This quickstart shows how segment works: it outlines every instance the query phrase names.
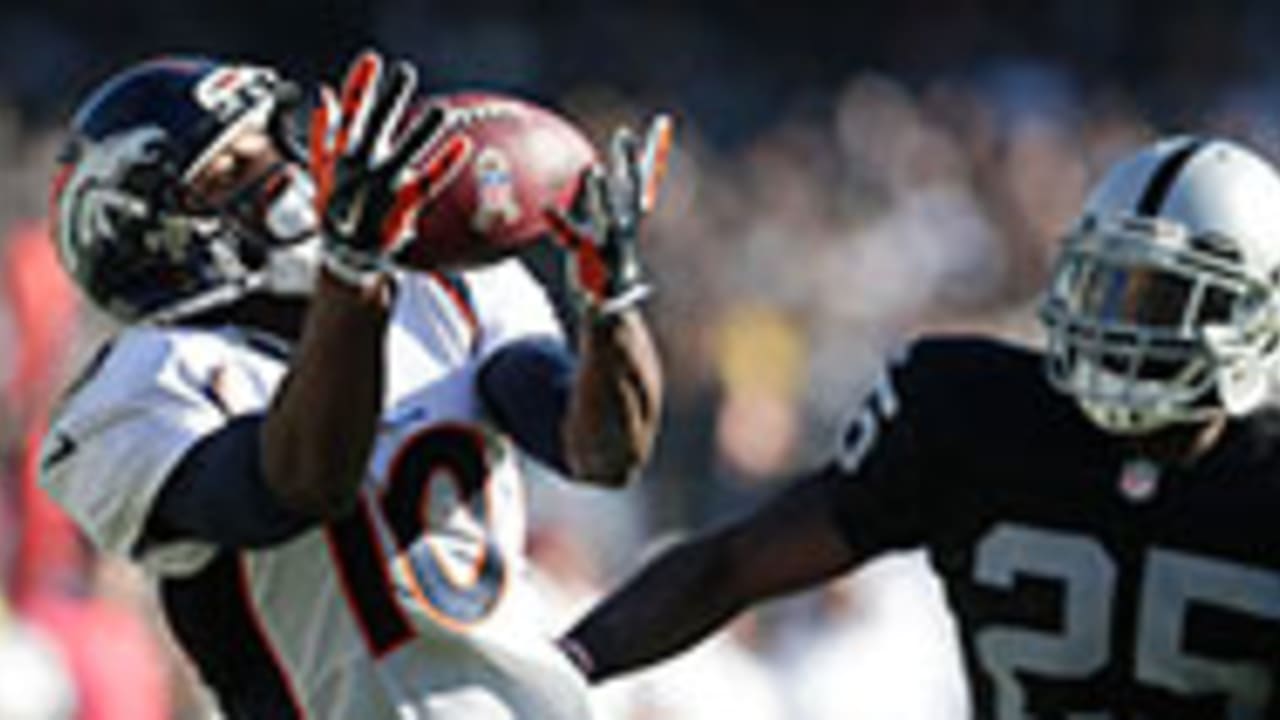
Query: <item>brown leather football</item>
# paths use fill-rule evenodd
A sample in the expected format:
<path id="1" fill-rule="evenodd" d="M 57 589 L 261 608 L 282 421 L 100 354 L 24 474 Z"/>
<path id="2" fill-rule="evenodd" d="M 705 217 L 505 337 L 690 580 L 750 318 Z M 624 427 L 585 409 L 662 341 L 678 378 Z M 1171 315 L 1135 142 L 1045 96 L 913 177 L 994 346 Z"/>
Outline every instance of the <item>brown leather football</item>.
<path id="1" fill-rule="evenodd" d="M 429 97 L 424 101 L 445 106 L 450 112 L 435 146 L 440 148 L 449 137 L 463 135 L 462 159 L 437 185 L 414 222 L 415 236 L 397 256 L 397 261 L 416 269 L 429 270 L 480 265 L 512 254 L 549 232 L 543 209 L 551 205 L 565 210 L 571 201 L 583 170 L 597 158 L 594 148 L 576 124 L 552 110 L 517 97 L 491 92 L 465 92 Z"/>

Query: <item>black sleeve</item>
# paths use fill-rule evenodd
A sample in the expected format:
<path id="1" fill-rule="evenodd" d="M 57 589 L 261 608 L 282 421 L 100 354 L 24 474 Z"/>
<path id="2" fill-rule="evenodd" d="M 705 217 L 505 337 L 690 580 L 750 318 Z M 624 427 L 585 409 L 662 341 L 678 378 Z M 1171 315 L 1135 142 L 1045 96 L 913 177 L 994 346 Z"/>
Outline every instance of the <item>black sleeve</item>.
<path id="1" fill-rule="evenodd" d="M 477 381 L 479 394 L 487 410 L 501 428 L 512 436 L 518 446 L 541 462 L 563 474 L 568 472 L 564 454 L 561 427 L 566 414 L 577 365 L 576 359 L 562 342 L 552 337 L 518 341 L 502 349 L 489 358 L 481 369 Z"/>
<path id="2" fill-rule="evenodd" d="M 840 501 L 834 506 L 835 519 L 856 551 L 867 555 L 882 550 L 933 545 L 977 515 L 986 512 L 1001 493 L 1008 474 L 1001 469 L 1010 453 L 1035 453 L 1042 442 L 1039 419 L 1065 405 L 1042 380 L 1040 355 L 995 340 L 961 336 L 939 336 L 918 341 L 888 367 L 842 437 L 841 448 L 828 471 L 832 482 L 838 483 Z"/>
<path id="3" fill-rule="evenodd" d="M 932 485 L 937 484 L 938 450 L 934 442 L 939 422 L 936 371 L 927 351 L 923 355 L 914 349 L 882 370 L 841 436 L 836 455 L 823 474 L 834 487 L 833 518 L 857 556 L 864 558 L 886 551 L 925 545 L 935 522 L 934 512 L 938 499 Z"/>
<path id="4" fill-rule="evenodd" d="M 153 506 L 142 543 L 159 542 L 187 538 L 203 540 L 223 546 L 257 548 L 273 546 L 291 538 L 317 522 L 283 506 L 266 484 L 261 468 L 260 434 L 263 416 L 255 415 L 237 418 L 199 442 L 185 455 L 160 492 Z"/>

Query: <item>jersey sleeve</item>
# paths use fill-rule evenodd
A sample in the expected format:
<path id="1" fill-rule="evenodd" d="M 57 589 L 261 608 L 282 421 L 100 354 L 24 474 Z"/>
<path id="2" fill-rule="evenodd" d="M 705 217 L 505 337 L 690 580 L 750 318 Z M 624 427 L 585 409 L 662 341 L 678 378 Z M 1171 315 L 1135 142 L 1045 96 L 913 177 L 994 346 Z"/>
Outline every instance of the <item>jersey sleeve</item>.
<path id="1" fill-rule="evenodd" d="M 882 552 L 924 546 L 938 521 L 936 508 L 945 502 L 939 481 L 945 462 L 945 449 L 938 441 L 947 421 L 942 386 L 946 381 L 931 347 L 916 345 L 890 360 L 877 375 L 841 435 L 826 473 L 829 482 L 835 483 L 833 518 L 856 555 L 865 558 Z"/>
<path id="2" fill-rule="evenodd" d="M 65 401 L 47 433 L 41 453 L 41 486 L 73 517 L 99 548 L 109 553 L 133 557 L 161 575 L 180 575 L 196 571 L 216 553 L 214 545 L 186 539 L 138 548 L 154 500 L 167 479 L 188 450 L 203 437 L 223 426 L 229 419 L 195 369 L 185 362 L 174 338 L 158 330 L 140 330 L 124 333 Z"/>
<path id="3" fill-rule="evenodd" d="M 480 358 L 487 358 L 505 346 L 515 341 L 532 338 L 551 338 L 563 341 L 563 331 L 544 289 L 520 261 L 513 259 L 467 273 L 467 280 L 474 293 L 475 310 L 481 330 Z"/>

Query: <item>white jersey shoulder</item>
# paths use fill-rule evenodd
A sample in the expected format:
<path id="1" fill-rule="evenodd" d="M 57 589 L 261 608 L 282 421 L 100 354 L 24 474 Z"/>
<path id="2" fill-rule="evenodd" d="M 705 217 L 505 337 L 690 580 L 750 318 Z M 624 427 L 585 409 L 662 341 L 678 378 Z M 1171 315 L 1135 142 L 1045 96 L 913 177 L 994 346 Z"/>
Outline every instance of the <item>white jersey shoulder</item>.
<path id="1" fill-rule="evenodd" d="M 283 363 L 226 332 L 139 327 L 123 330 L 102 353 L 57 411 L 41 452 L 41 485 L 64 506 L 102 549 L 124 555 L 134 554 L 151 506 L 166 478 L 199 439 L 224 425 L 234 415 L 262 410 L 283 370 Z M 211 552 L 184 542 L 175 547 L 150 549 L 141 559 L 162 574 L 194 571 Z"/>

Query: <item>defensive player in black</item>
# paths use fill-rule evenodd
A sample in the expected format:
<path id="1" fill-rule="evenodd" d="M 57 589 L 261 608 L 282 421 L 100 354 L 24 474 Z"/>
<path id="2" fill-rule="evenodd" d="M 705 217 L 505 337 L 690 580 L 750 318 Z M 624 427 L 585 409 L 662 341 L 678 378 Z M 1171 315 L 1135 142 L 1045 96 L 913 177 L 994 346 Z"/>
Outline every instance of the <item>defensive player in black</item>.
<path id="1" fill-rule="evenodd" d="M 1050 346 L 1044 354 L 985 339 L 941 338 L 920 341 L 882 375 L 828 464 L 798 481 L 751 517 L 672 548 L 590 613 L 561 641 L 568 654 L 596 681 L 660 660 L 695 643 L 752 603 L 834 578 L 889 550 L 923 547 L 940 575 L 960 630 L 976 716 L 1003 720 L 1087 718 L 1280 718 L 1280 412 L 1273 408 L 1280 340 L 1280 175 L 1253 153 L 1230 142 L 1181 137 L 1155 143 L 1119 163 L 1100 181 L 1069 237 L 1042 306 Z"/>

